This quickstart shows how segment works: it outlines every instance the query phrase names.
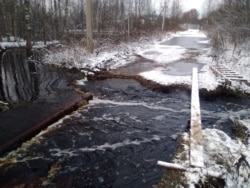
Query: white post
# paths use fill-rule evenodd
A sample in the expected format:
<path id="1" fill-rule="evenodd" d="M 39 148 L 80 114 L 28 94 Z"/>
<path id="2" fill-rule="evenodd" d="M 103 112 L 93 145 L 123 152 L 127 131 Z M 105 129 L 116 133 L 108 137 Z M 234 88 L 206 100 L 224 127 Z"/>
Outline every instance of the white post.
<path id="1" fill-rule="evenodd" d="M 197 68 L 193 68 L 192 84 L 191 103 L 191 112 L 190 131 L 190 165 L 194 167 L 199 167 L 203 168 L 204 166 L 203 150 L 202 133 L 201 122 L 200 105 L 199 96 L 198 77 L 198 72 Z"/>

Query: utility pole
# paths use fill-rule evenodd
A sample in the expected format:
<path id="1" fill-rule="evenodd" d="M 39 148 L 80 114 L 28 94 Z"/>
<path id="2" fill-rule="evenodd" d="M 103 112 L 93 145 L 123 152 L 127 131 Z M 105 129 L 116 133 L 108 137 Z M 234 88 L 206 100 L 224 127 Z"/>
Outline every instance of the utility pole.
<path id="1" fill-rule="evenodd" d="M 92 20 L 92 0 L 86 0 L 86 26 L 87 34 L 86 32 L 87 45 L 87 49 L 89 53 L 93 53 L 94 48 L 93 43 L 93 37 Z"/>

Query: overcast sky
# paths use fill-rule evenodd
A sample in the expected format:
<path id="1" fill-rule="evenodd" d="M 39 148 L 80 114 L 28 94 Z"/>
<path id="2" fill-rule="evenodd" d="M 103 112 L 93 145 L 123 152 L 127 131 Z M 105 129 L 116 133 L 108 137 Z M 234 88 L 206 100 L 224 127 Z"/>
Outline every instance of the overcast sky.
<path id="1" fill-rule="evenodd" d="M 182 6 L 184 11 L 186 11 L 194 8 L 198 10 L 200 12 L 204 11 L 203 10 L 205 0 L 182 0 Z"/>
<path id="2" fill-rule="evenodd" d="M 205 6 L 204 7 L 204 2 L 208 1 L 206 0 L 180 0 L 181 5 L 184 12 L 189 10 L 192 9 L 197 9 L 201 15 L 203 14 Z M 164 1 L 165 0 L 153 0 L 154 5 L 158 8 L 156 9 L 160 9 L 161 5 L 163 5 Z M 172 0 L 167 0 L 167 2 L 172 2 Z"/>

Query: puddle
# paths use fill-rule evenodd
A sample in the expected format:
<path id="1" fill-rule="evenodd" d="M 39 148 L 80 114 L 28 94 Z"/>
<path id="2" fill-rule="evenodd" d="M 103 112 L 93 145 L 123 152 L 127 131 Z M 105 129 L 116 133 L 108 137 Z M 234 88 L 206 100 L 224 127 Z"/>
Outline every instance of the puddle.
<path id="1" fill-rule="evenodd" d="M 149 71 L 154 69 L 155 68 L 159 67 L 160 65 L 155 62 L 154 61 L 143 57 L 139 57 L 138 59 L 133 62 L 117 69 L 116 71 L 117 71 L 121 73 L 135 75 L 140 73 L 143 72 Z"/>
<path id="2" fill-rule="evenodd" d="M 179 46 L 189 49 L 200 49 L 208 47 L 210 45 L 202 43 L 202 41 L 207 41 L 207 38 L 199 37 L 175 37 L 171 39 L 161 43 L 161 45 L 175 46 Z"/>
<path id="3" fill-rule="evenodd" d="M 166 66 L 165 69 L 162 70 L 163 73 L 167 75 L 180 76 L 188 76 L 192 75 L 192 70 L 195 66 L 198 70 L 199 71 L 203 68 L 204 64 L 188 62 L 174 62 L 176 63 L 171 63 Z"/>
<path id="4" fill-rule="evenodd" d="M 157 51 L 147 51 L 142 54 L 149 55 L 161 55 L 161 53 Z"/>

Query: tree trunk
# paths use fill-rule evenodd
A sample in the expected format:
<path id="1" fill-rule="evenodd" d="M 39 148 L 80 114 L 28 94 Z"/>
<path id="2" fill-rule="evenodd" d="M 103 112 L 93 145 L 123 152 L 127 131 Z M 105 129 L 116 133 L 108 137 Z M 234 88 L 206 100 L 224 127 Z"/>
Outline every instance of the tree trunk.
<path id="1" fill-rule="evenodd" d="M 54 9 L 55 19 L 54 17 L 55 23 L 55 39 L 58 39 L 59 34 L 58 19 L 58 11 L 57 4 L 57 0 L 54 0 Z"/>
<path id="2" fill-rule="evenodd" d="M 64 32 L 63 30 L 64 34 L 64 38 L 67 38 L 69 34 L 69 5 L 68 0 L 66 0 L 65 5 L 65 12 L 64 27 Z"/>
<path id="3" fill-rule="evenodd" d="M 32 50 L 31 39 L 31 21 L 30 6 L 30 0 L 25 0 L 25 21 L 26 35 L 25 33 L 26 39 L 26 51 L 27 57 L 30 57 L 32 55 L 31 48 Z"/>
<path id="4" fill-rule="evenodd" d="M 60 37 L 60 32 L 62 32 L 62 22 L 61 24 L 62 20 L 62 16 L 61 5 L 61 0 L 58 0 L 58 23 L 59 35 Z"/>
<path id="5" fill-rule="evenodd" d="M 250 22 L 250 0 L 246 0 L 246 4 L 247 14 L 248 25 Z"/>
<path id="6" fill-rule="evenodd" d="M 2 24 L 3 30 L 3 35 L 6 35 L 7 31 L 6 15 L 5 8 L 5 0 L 3 0 L 2 3 L 1 9 L 3 18 L 3 26 Z"/>
<path id="7" fill-rule="evenodd" d="M 166 13 L 167 5 L 166 0 L 165 0 L 164 4 L 163 17 L 162 27 L 162 31 L 166 30 L 165 29 L 165 23 Z"/>
<path id="8" fill-rule="evenodd" d="M 130 36 L 131 30 L 131 24 L 132 26 L 131 21 L 131 10 L 132 8 L 131 1 L 129 0 L 128 13 L 128 38 Z"/>
<path id="9" fill-rule="evenodd" d="M 92 0 L 86 0 L 86 22 L 87 36 L 86 34 L 87 42 L 87 49 L 89 53 L 93 53 L 94 48 L 93 43 L 93 39 L 92 18 Z"/>
<path id="10" fill-rule="evenodd" d="M 101 4 L 102 2 L 97 1 L 97 11 L 96 15 L 97 19 L 96 22 L 96 26 L 98 34 L 99 36 L 100 34 L 100 14 Z"/>
<path id="11" fill-rule="evenodd" d="M 14 41 L 18 40 L 17 39 L 17 0 L 14 0 L 14 5 L 13 3 L 14 8 L 14 12 L 13 25 L 13 31 Z"/>
<path id="12" fill-rule="evenodd" d="M 46 0 L 42 0 L 42 4 L 43 16 L 43 39 L 45 46 L 47 42 L 47 30 L 46 25 L 47 25 L 46 10 Z"/>

